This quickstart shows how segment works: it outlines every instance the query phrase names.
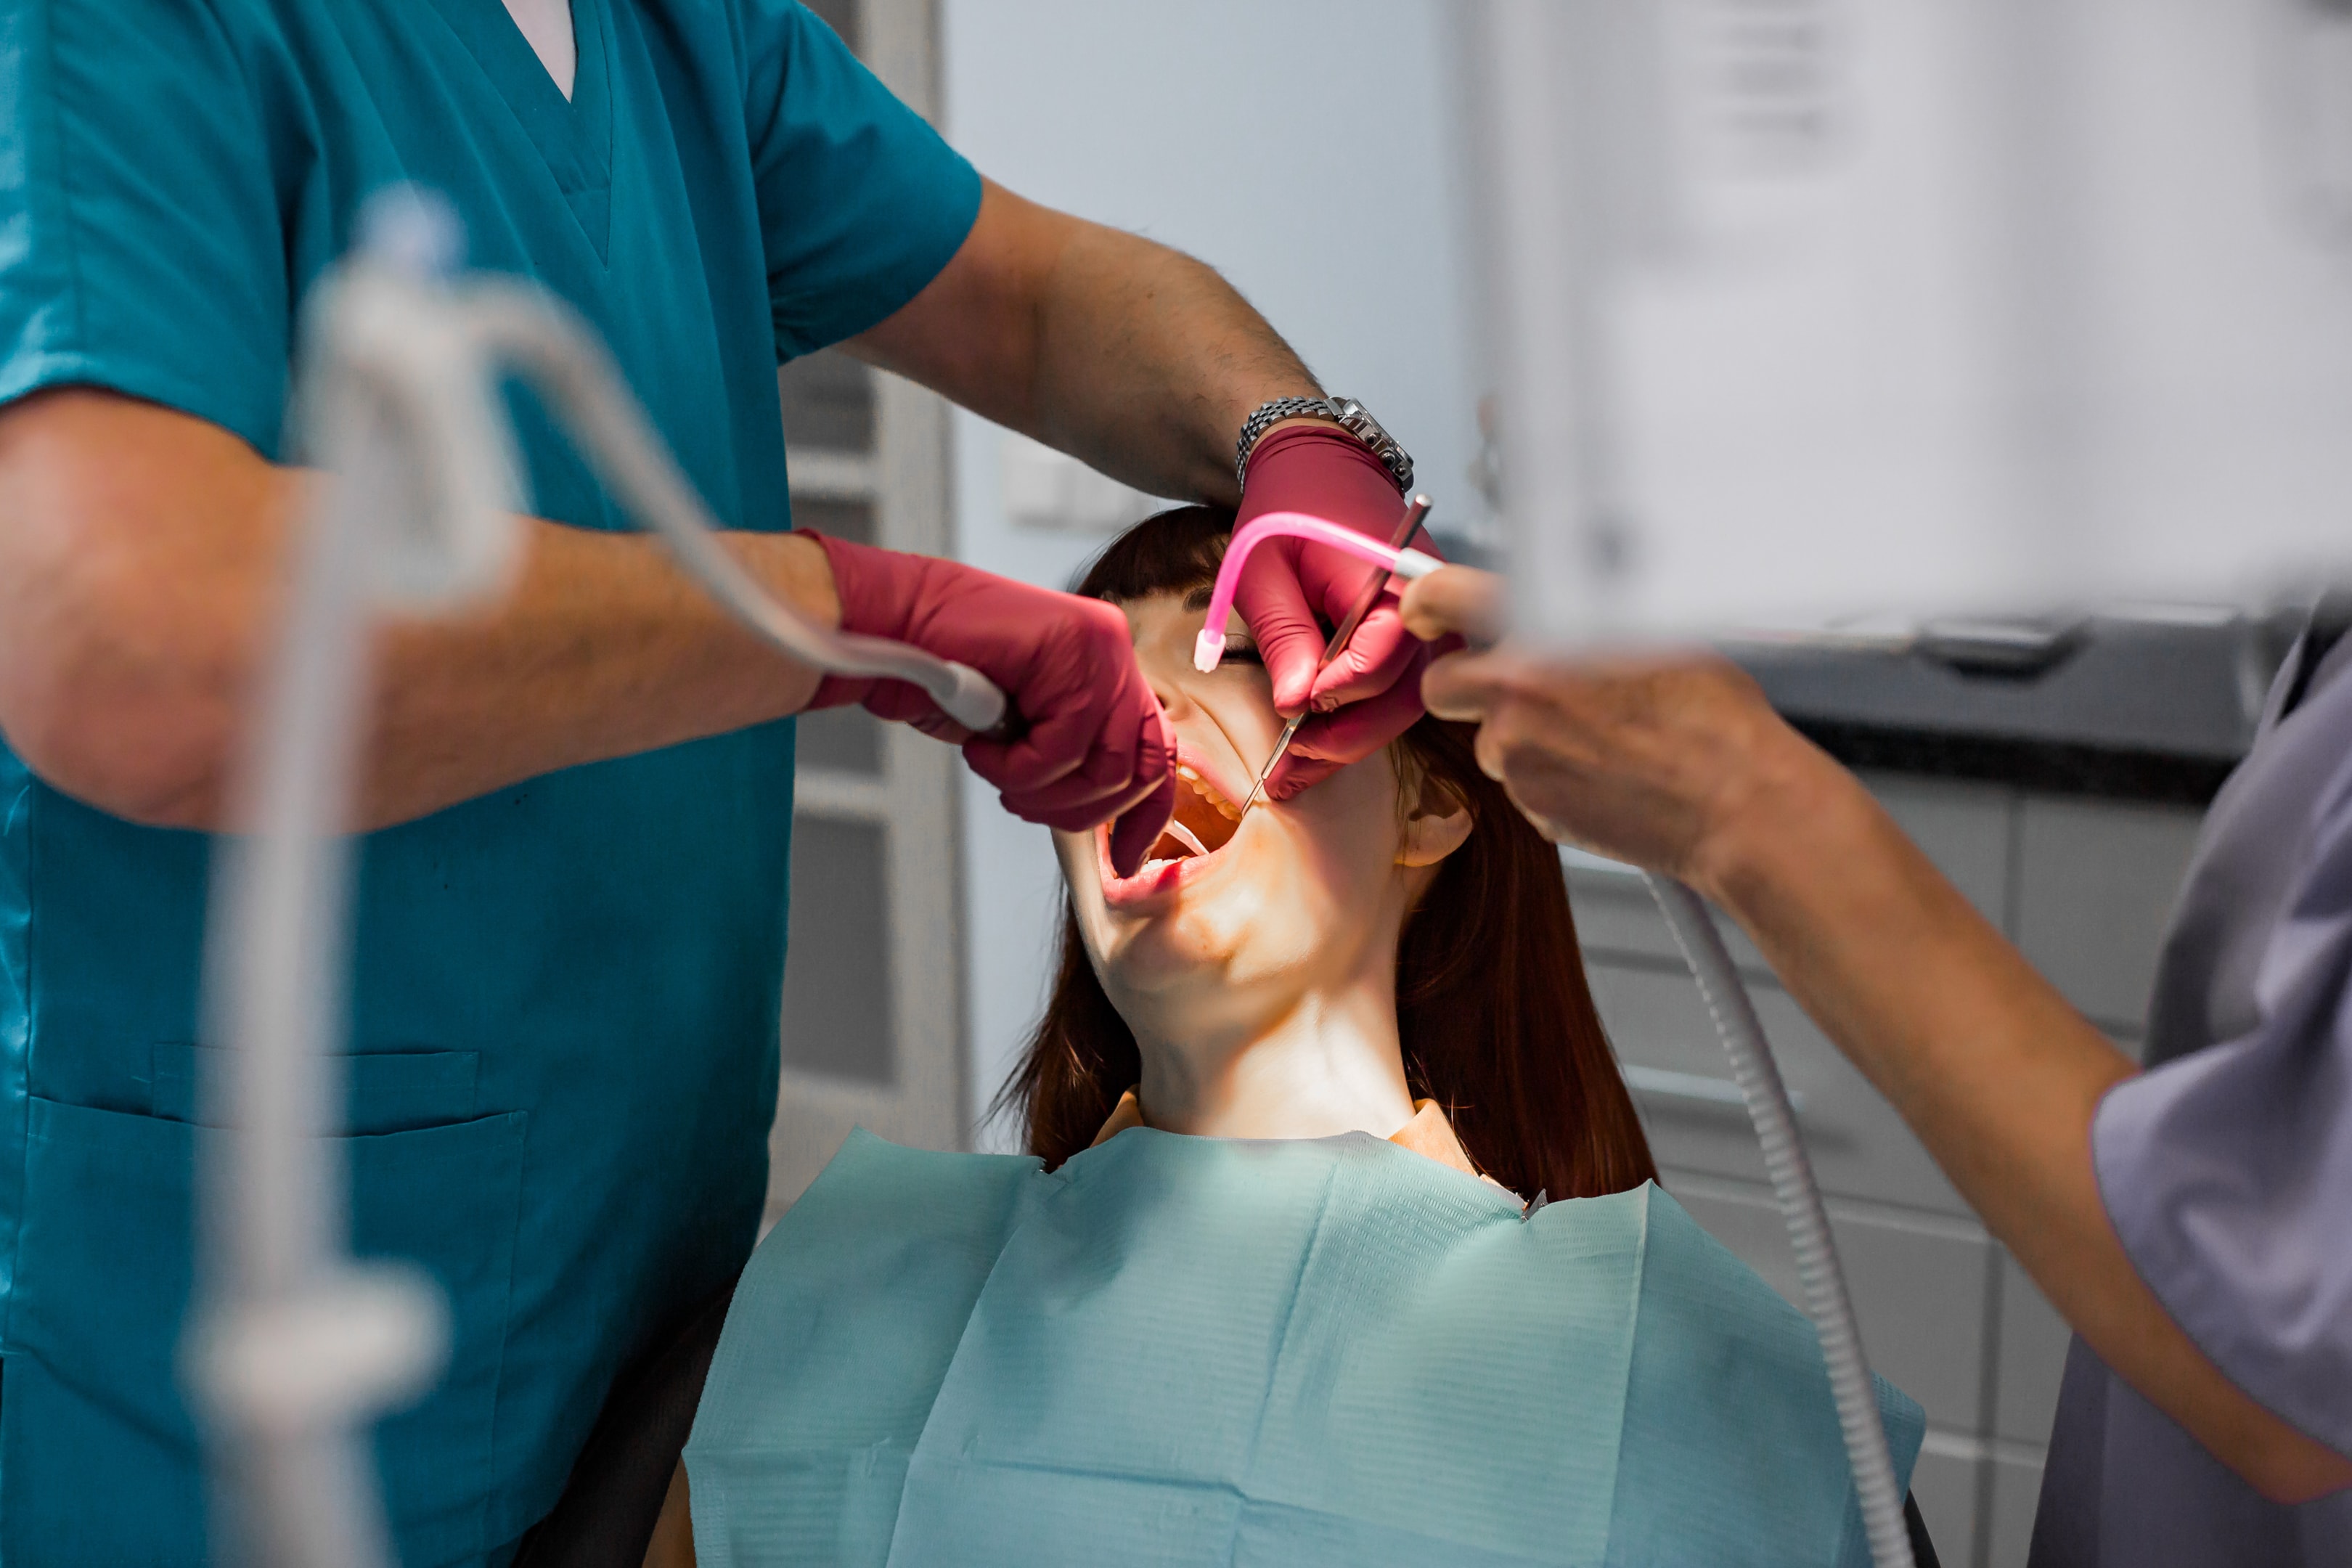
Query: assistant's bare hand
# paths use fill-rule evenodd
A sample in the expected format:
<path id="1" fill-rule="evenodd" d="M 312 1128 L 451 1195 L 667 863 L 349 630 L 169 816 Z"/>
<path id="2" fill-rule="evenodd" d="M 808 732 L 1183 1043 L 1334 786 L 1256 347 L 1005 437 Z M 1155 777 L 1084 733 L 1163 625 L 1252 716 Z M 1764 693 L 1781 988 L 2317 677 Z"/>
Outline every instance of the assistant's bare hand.
<path id="1" fill-rule="evenodd" d="M 1504 633 L 1506 605 L 1503 580 L 1495 574 L 1466 566 L 1448 565 L 1408 585 L 1398 608 L 1405 628 L 1425 642 L 1434 642 L 1449 635 L 1457 636 L 1476 648 L 1498 643 Z"/>
<path id="2" fill-rule="evenodd" d="M 1480 725 L 1475 752 L 1481 763 L 1546 836 L 1713 889 L 1740 833 L 1761 826 L 1775 811 L 1801 809 L 1803 794 L 1843 775 L 1780 719 L 1748 676 L 1719 657 L 1699 651 L 1578 659 L 1538 654 L 1507 642 L 1488 651 L 1458 653 L 1435 660 L 1423 678 L 1423 694 L 1432 713 Z M 1407 626 L 1420 635 L 1491 634 L 1499 626 L 1499 585 L 1487 574 L 1448 568 L 1413 584 L 1401 608 Z"/>

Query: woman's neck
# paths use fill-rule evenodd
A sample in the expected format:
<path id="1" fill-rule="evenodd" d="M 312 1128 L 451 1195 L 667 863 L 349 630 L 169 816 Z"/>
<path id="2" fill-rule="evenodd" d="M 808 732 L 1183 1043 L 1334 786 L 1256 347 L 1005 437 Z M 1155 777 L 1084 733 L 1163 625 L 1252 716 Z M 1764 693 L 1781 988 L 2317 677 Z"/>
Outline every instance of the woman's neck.
<path id="1" fill-rule="evenodd" d="M 1259 1139 L 1314 1139 L 1360 1131 L 1386 1139 L 1411 1120 L 1414 1110 L 1402 1065 L 1392 974 L 1378 973 L 1297 997 L 1276 1016 L 1214 1035 L 1197 1031 L 1181 1039 L 1155 1039 L 1138 1030 L 1143 1076 L 1138 1097 L 1146 1122 L 1155 1129 L 1194 1135 Z"/>

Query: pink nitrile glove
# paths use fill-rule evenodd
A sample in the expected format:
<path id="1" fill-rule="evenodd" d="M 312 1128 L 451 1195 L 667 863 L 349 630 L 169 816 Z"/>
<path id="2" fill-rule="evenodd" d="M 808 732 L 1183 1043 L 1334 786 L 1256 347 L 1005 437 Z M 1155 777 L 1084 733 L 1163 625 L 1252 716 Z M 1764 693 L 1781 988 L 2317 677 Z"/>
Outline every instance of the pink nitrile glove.
<path id="1" fill-rule="evenodd" d="M 1416 643 L 1404 674 L 1384 692 L 1312 716 L 1300 727 L 1288 750 L 1267 778 L 1265 792 L 1269 800 L 1287 800 L 1391 742 L 1424 716 L 1426 710 L 1421 692 L 1423 677 L 1430 661 L 1463 646 L 1460 638 L 1449 637 L 1435 643 Z M 1392 614 L 1396 601 L 1392 593 L 1385 605 Z"/>
<path id="2" fill-rule="evenodd" d="M 885 720 L 900 721 L 961 748 L 971 769 L 998 789 L 1004 807 L 1024 819 L 1074 833 L 1112 821 L 1111 860 L 1120 875 L 1132 875 L 1171 817 L 1176 788 L 1173 734 L 1136 659 L 1125 616 L 1108 604 L 1025 584 L 953 562 L 867 546 L 802 530 L 825 552 L 840 602 L 842 630 L 899 640 L 971 667 L 999 686 L 1027 727 L 1010 740 L 977 737 L 949 718 L 919 688 L 896 679 L 826 676 L 808 706 L 813 709 L 858 703 Z"/>
<path id="3" fill-rule="evenodd" d="M 1330 630 L 1352 610 L 1371 567 L 1327 547 L 1283 537 L 1266 541 L 1255 550 L 1237 586 L 1234 602 L 1251 629 L 1271 679 L 1276 708 L 1287 718 L 1310 706 L 1315 711 L 1267 782 L 1268 798 L 1285 800 L 1392 741 L 1421 716 L 1420 672 L 1430 658 L 1429 648 L 1403 628 L 1393 593 L 1383 595 L 1329 668 L 1316 671 Z M 1277 429 L 1262 439 L 1251 456 L 1235 531 L 1265 512 L 1293 510 L 1328 519 L 1387 543 L 1402 519 L 1406 503 L 1386 468 L 1358 439 L 1333 426 L 1302 423 Z"/>

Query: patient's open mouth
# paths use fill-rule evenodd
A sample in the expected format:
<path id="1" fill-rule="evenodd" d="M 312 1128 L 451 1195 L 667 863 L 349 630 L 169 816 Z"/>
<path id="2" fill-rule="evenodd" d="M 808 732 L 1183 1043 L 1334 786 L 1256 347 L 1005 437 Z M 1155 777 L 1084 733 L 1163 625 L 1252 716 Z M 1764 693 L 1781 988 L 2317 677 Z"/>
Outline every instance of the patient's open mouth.
<path id="1" fill-rule="evenodd" d="M 1109 826 L 1097 829 L 1096 846 L 1104 899 L 1109 909 L 1139 912 L 1171 895 L 1194 876 L 1210 872 L 1220 861 L 1216 857 L 1235 837 L 1242 815 L 1224 786 L 1210 782 L 1215 770 L 1204 768 L 1198 758 L 1185 755 L 1180 746 L 1176 770 L 1178 786 L 1173 818 L 1149 849 L 1145 862 L 1130 878 L 1117 877 L 1108 858 Z"/>
<path id="2" fill-rule="evenodd" d="M 1148 853 L 1147 861 L 1169 861 L 1213 856 L 1231 840 L 1238 826 L 1240 810 L 1189 763 L 1180 763 L 1176 770 L 1179 784 L 1173 819 Z"/>

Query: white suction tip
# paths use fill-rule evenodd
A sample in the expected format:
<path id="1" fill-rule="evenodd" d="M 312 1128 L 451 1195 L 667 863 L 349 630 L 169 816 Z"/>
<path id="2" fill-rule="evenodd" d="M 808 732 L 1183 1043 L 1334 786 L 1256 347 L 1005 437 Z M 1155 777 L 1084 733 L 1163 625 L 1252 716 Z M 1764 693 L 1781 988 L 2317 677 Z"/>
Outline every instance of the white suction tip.
<path id="1" fill-rule="evenodd" d="M 943 661 L 952 679 L 952 688 L 945 694 L 933 690 L 932 695 L 950 719 L 976 733 L 984 733 L 995 728 L 1004 718 L 1008 703 L 1001 689 L 978 672 L 956 661 Z"/>
<path id="2" fill-rule="evenodd" d="M 1442 568 L 1446 563 L 1438 558 L 1408 547 L 1399 552 L 1397 562 L 1391 572 L 1394 576 L 1408 580 L 1418 580 Z"/>
<path id="3" fill-rule="evenodd" d="M 1223 649 L 1223 640 L 1222 635 L 1204 628 L 1197 635 L 1193 657 L 1196 670 L 1203 674 L 1213 672 L 1220 667 Z"/>

